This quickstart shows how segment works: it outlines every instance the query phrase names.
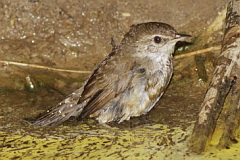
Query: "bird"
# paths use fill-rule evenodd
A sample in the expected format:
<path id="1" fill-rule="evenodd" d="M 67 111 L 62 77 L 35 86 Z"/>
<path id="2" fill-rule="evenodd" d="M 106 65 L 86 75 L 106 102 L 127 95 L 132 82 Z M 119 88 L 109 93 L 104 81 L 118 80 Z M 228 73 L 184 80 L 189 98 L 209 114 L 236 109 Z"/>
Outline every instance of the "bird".
<path id="1" fill-rule="evenodd" d="M 33 125 L 42 126 L 55 126 L 60 124 L 72 117 L 76 117 L 78 119 L 83 119 L 87 117 L 95 118 L 100 124 L 105 124 L 114 121 L 120 123 L 133 117 L 136 117 L 145 114 L 151 110 L 161 97 L 166 89 L 169 83 L 173 73 L 173 55 L 176 43 L 192 36 L 189 35 L 179 34 L 171 25 L 161 22 L 144 22 L 146 23 L 135 24 L 131 26 L 129 30 L 124 36 L 120 44 L 113 48 L 111 53 L 95 68 L 81 88 L 78 89 L 63 100 L 54 107 L 44 112 L 38 119 L 33 122 Z"/>

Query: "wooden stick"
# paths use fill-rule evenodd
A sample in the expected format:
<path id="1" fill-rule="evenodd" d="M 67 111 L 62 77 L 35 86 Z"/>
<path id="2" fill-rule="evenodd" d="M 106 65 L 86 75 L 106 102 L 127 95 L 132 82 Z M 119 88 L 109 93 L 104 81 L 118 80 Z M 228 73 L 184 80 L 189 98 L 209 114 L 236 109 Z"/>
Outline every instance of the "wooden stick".
<path id="1" fill-rule="evenodd" d="M 3 63 L 7 65 L 14 65 L 26 67 L 30 67 L 34 68 L 50 70 L 55 71 L 64 72 L 77 73 L 84 74 L 88 74 L 92 72 L 90 71 L 83 71 L 75 70 L 61 69 L 45 66 L 33 64 L 24 63 L 12 61 L 8 61 L 0 60 L 0 63 Z M 208 52 L 219 50 L 221 49 L 221 46 L 212 46 L 214 47 L 210 47 L 205 49 L 195 51 L 180 55 L 175 56 L 174 59 L 179 59 L 188 57 L 196 55 L 201 54 Z"/>
<path id="2" fill-rule="evenodd" d="M 88 74 L 92 72 L 90 71 L 83 71 L 75 70 L 61 69 L 50 67 L 40 65 L 32 64 L 23 63 L 11 61 L 4 61 L 0 60 L 0 63 L 3 63 L 9 65 L 9 64 L 14 65 L 28 67 L 36 68 L 41 69 L 51 70 L 53 71 L 66 72 L 75 73 Z"/>
<path id="3" fill-rule="evenodd" d="M 200 50 L 195 51 L 180 55 L 174 56 L 175 60 L 176 59 L 184 58 L 196 55 L 201 54 L 208 52 L 219 50 L 221 49 L 221 48 L 220 44 L 219 46 L 215 46 Z"/>
<path id="4" fill-rule="evenodd" d="M 208 143 L 211 139 L 217 123 L 217 120 L 223 108 L 226 97 L 232 94 L 228 94 L 234 90 L 234 95 L 227 98 L 231 100 L 231 105 L 234 105 L 235 110 L 239 110 L 240 106 L 239 102 L 240 96 L 239 80 L 237 80 L 240 75 L 240 30 L 239 26 L 240 22 L 240 1 L 236 0 L 231 0 L 228 6 L 227 16 L 226 23 L 226 28 L 222 48 L 222 52 L 217 62 L 218 63 L 214 71 L 213 76 L 202 104 L 201 105 L 201 110 L 199 114 L 192 133 L 189 143 L 190 150 L 199 153 L 203 152 Z M 234 117 L 237 118 L 239 121 L 239 117 Z M 230 114 L 233 111 L 229 111 Z M 234 114 L 235 116 L 239 114 Z"/>
<path id="5" fill-rule="evenodd" d="M 219 148 L 230 148 L 231 143 L 235 143 L 239 142 L 236 139 L 237 135 L 237 131 L 239 127 L 240 123 L 240 85 L 239 81 L 240 77 L 240 1 L 234 1 L 236 0 L 229 2 L 228 13 L 226 18 L 227 20 L 225 36 L 223 42 L 225 48 L 223 48 L 227 54 L 228 51 L 229 53 L 229 57 L 231 57 L 232 58 L 233 64 L 231 72 L 229 76 L 229 77 L 233 77 L 232 81 L 231 82 L 231 91 L 228 96 L 227 99 L 227 103 L 225 103 L 226 111 L 224 114 L 225 119 L 224 130 L 224 131 L 218 145 Z"/>

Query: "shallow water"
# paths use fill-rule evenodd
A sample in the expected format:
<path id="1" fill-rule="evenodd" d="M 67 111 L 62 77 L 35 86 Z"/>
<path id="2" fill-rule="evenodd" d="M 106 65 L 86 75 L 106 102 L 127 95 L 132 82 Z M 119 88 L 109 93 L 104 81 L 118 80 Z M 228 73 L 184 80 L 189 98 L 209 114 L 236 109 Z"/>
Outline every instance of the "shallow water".
<path id="1" fill-rule="evenodd" d="M 204 96 L 207 84 L 199 76 L 203 73 L 210 77 L 214 66 L 215 55 L 210 54 L 205 56 L 206 60 L 195 64 L 194 58 L 179 59 L 175 61 L 175 69 L 173 78 L 166 92 L 153 109 L 145 115 L 133 118 L 120 124 L 112 123 L 107 126 L 100 125 L 93 119 L 76 120 L 72 119 L 57 127 L 39 127 L 31 125 L 27 120 L 34 120 L 38 115 L 56 104 L 69 94 L 79 88 L 88 77 L 88 74 L 70 73 L 53 71 L 28 67 L 17 66 L 1 62 L 0 74 L 0 159 L 103 159 L 207 159 L 234 159 L 239 158 L 240 144 L 234 144 L 230 150 L 217 150 L 215 147 L 218 141 L 214 139 L 207 151 L 201 155 L 196 155 L 188 152 L 187 142 Z M 60 0 L 56 2 L 30 0 L 28 1 L 0 1 L 0 12 L 1 21 L 0 30 L 0 60 L 4 60 L 43 65 L 58 68 L 91 71 L 111 49 L 110 41 L 111 37 L 119 41 L 132 24 L 149 21 L 163 21 L 172 25 L 178 30 L 197 37 L 215 18 L 222 10 L 225 0 L 206 1 L 158 1 L 152 0 L 148 3 L 137 1 L 123 1 L 115 3 L 109 0 L 99 1 L 74 1 Z M 219 44 L 223 32 L 214 30 L 214 34 L 205 36 L 209 39 L 201 39 L 198 48 L 204 48 L 211 44 Z M 199 72 L 201 64 L 204 72 Z M 206 46 L 200 46 L 206 42 Z"/>
<path id="2" fill-rule="evenodd" d="M 195 155 L 188 152 L 187 142 L 200 107 L 201 102 L 205 93 L 207 84 L 202 82 L 199 78 L 194 65 L 190 64 L 184 71 L 175 70 L 172 80 L 166 92 L 153 109 L 145 115 L 133 118 L 120 124 L 116 123 L 111 123 L 107 126 L 103 126 L 93 119 L 76 120 L 72 119 L 59 126 L 53 127 L 40 127 L 31 125 L 28 121 L 34 120 L 38 115 L 56 104 L 69 94 L 81 86 L 88 76 L 87 74 L 71 73 L 60 73 L 58 72 L 6 65 L 0 69 L 0 78 L 4 84 L 0 89 L 0 130 L 1 134 L 0 139 L 0 153 L 1 159 L 31 159 L 35 158 L 52 159 L 56 158 L 69 159 L 77 158 L 82 159 L 121 159 L 204 159 L 208 158 L 213 159 L 218 159 L 221 157 L 238 157 L 239 145 L 235 144 L 228 150 L 220 151 L 216 149 L 217 140 L 213 141 L 207 152 L 201 155 Z M 177 60 L 175 64 L 176 68 L 183 62 Z"/>
<path id="3" fill-rule="evenodd" d="M 167 91 L 157 105 L 147 114 L 140 117 L 133 118 L 120 124 L 116 123 L 111 123 L 108 127 L 100 125 L 93 119 L 87 119 L 78 121 L 73 119 L 57 127 L 41 127 L 33 126 L 24 119 L 30 120 L 35 118 L 38 114 L 53 106 L 67 95 L 82 85 L 83 81 L 87 78 L 87 75 L 75 75 L 64 73 L 61 74 L 49 71 L 36 71 L 35 69 L 25 68 L 16 69 L 10 65 L 1 70 L 1 79 L 5 80 L 6 86 L 17 86 L 17 88 L 2 87 L 0 91 L 0 109 L 1 113 L 0 117 L 1 133 L 1 156 L 7 158 L 18 158 L 22 157 L 29 158 L 38 158 L 42 157 L 46 158 L 61 157 L 78 158 L 87 159 L 105 157 L 130 159 L 139 157 L 144 158 L 155 157 L 153 158 L 168 156 L 172 157 L 177 156 L 172 153 L 178 149 L 182 157 L 187 156 L 185 144 L 191 128 L 194 121 L 204 92 L 203 88 L 196 87 L 197 92 L 193 89 L 189 90 L 189 85 L 193 80 L 189 79 L 182 83 L 176 83 L 174 78 Z M 10 76 L 9 72 L 14 72 L 14 76 Z M 29 82 L 33 85 L 31 89 Z"/>

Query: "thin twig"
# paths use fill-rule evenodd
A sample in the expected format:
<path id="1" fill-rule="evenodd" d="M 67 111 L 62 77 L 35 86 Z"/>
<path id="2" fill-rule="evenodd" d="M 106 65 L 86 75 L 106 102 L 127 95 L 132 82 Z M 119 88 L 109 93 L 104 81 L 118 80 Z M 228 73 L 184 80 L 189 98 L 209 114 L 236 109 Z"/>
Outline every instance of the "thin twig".
<path id="1" fill-rule="evenodd" d="M 11 64 L 12 65 L 22 66 L 26 67 L 30 67 L 34 68 L 43 69 L 55 71 L 66 72 L 77 73 L 88 74 L 92 72 L 90 71 L 84 71 L 74 70 L 62 69 L 50 67 L 40 65 L 32 64 L 23 63 L 10 61 L 0 61 L 0 63 L 3 63 L 7 65 Z"/>
<path id="2" fill-rule="evenodd" d="M 215 46 L 200 50 L 195 51 L 180 55 L 175 56 L 174 58 L 177 59 L 189 57 L 191 56 L 200 54 L 212 51 L 220 50 L 221 48 L 220 44 L 219 46 Z"/>
<path id="3" fill-rule="evenodd" d="M 51 71 L 67 72 L 75 73 L 88 74 L 92 72 L 90 71 L 84 71 L 74 70 L 62 69 L 50 67 L 40 65 L 32 64 L 23 63 L 11 61 L 1 61 L 0 59 L 0 63 L 3 63 L 7 65 L 14 65 L 28 67 L 36 68 L 40 69 L 53 70 Z M 195 55 L 204 53 L 212 51 L 220 50 L 221 48 L 221 46 L 215 46 L 208 48 L 192 52 L 187 53 L 182 55 L 178 55 L 173 58 L 178 59 L 188 57 Z"/>

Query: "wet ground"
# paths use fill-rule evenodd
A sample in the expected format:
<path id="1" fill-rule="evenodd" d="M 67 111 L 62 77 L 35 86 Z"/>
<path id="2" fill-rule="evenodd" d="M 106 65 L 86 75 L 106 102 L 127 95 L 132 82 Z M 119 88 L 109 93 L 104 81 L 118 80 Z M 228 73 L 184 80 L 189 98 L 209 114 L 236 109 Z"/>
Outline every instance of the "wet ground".
<path id="1" fill-rule="evenodd" d="M 213 146 L 218 142 L 214 142 L 207 152 L 202 155 L 195 155 L 187 151 L 187 140 L 190 134 L 206 90 L 207 85 L 214 67 L 214 63 L 219 52 L 211 52 L 197 57 L 192 57 L 175 60 L 174 76 L 165 94 L 152 110 L 146 115 L 134 118 L 121 124 L 111 123 L 109 128 L 99 125 L 94 119 L 76 120 L 71 120 L 57 127 L 38 127 L 30 125 L 26 120 L 31 120 L 60 101 L 66 96 L 81 86 L 88 77 L 89 73 L 84 74 L 63 72 L 21 66 L 8 63 L 1 63 L 0 74 L 0 159 L 52 159 L 56 158 L 69 159 L 77 158 L 82 159 L 203 159 L 207 158 L 216 159 L 228 157 L 233 160 L 240 156 L 238 152 L 240 147 L 238 144 L 233 146 L 231 150 L 219 151 Z M 220 44 L 223 33 L 222 27 L 225 4 L 224 0 L 209 1 L 205 0 L 199 1 L 186 0 L 180 1 L 166 0 L 160 2 L 155 0 L 145 1 L 112 1 L 108 0 L 100 1 L 83 1 L 79 2 L 63 0 L 54 1 L 36 0 L 23 0 L 19 1 L 0 1 L 0 61 L 21 62 L 27 64 L 36 64 L 50 67 L 86 71 L 91 71 L 111 50 L 110 40 L 113 36 L 117 44 L 131 24 L 150 21 L 161 21 L 171 24 L 182 33 L 194 35 L 193 44 L 184 48 L 186 52 Z M 177 54 L 181 54 L 178 49 Z"/>
<path id="2" fill-rule="evenodd" d="M 23 82 L 25 77 L 15 77 L 21 83 L 21 78 L 24 85 L 22 90 L 11 90 L 7 88 L 2 88 L 0 102 L 1 100 L 1 119 L 0 123 L 1 127 L 1 145 L 2 151 L 1 155 L 6 158 L 12 158 L 17 159 L 21 157 L 36 158 L 45 158 L 62 157 L 88 159 L 96 159 L 102 157 L 131 159 L 134 158 L 147 159 L 150 157 L 157 158 L 165 156 L 175 157 L 176 155 L 172 153 L 176 148 L 181 156 L 187 156 L 186 147 L 182 150 L 183 143 L 184 145 L 194 122 L 203 96 L 205 88 L 201 86 L 193 88 L 189 87 L 195 82 L 191 78 L 175 77 L 173 80 L 166 93 L 153 110 L 146 115 L 132 119 L 121 124 L 114 123 L 108 124 L 113 128 L 109 128 L 99 125 L 94 119 L 88 119 L 80 121 L 75 120 L 71 120 L 57 127 L 38 127 L 30 125 L 24 118 L 30 120 L 35 117 L 40 113 L 53 106 L 76 88 L 82 84 L 82 81 L 77 78 L 75 80 L 66 78 L 69 74 L 60 74 L 52 72 L 39 72 L 28 68 L 28 76 L 36 89 L 29 88 L 28 81 Z M 15 67 L 8 67 L 2 70 L 2 75 L 9 76 L 10 70 L 16 74 L 18 70 L 12 69 Z M 21 75 L 25 72 L 21 67 Z M 49 82 L 56 82 L 53 84 L 46 84 Z M 51 76 L 46 77 L 46 74 Z"/>

